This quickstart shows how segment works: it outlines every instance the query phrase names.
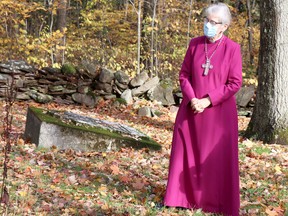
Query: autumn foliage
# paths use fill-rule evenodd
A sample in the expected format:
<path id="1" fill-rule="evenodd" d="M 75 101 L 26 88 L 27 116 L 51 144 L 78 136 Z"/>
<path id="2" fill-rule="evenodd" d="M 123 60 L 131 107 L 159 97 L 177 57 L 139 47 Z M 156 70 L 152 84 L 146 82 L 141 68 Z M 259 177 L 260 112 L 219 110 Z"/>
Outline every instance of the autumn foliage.
<path id="1" fill-rule="evenodd" d="M 116 70 L 120 69 L 131 75 L 135 75 L 137 68 L 137 13 L 138 1 L 71 0 L 67 6 L 67 24 L 63 32 L 56 28 L 57 18 L 57 10 L 60 6 L 60 0 L 51 1 L 1 0 L 0 5 L 0 42 L 1 46 L 0 57 L 2 61 L 9 59 L 22 59 L 38 67 L 49 66 L 60 67 L 62 63 L 69 62 L 80 68 L 83 61 L 87 61 Z M 190 38 L 202 35 L 203 23 L 201 13 L 203 8 L 207 5 L 206 1 L 192 1 L 192 6 L 190 1 L 162 0 L 142 1 L 143 5 L 150 5 L 150 9 L 142 8 L 141 23 L 141 60 L 140 69 L 150 71 L 152 75 L 158 74 L 161 78 L 174 80 L 178 73 Z M 229 37 L 241 44 L 244 63 L 244 80 L 248 81 L 254 75 L 257 61 L 259 42 L 259 29 L 257 4 L 252 8 L 253 26 L 247 27 L 247 13 L 244 3 L 241 8 L 233 1 L 227 1 L 233 15 L 233 22 L 227 33 Z M 254 64 L 250 65 L 248 57 L 249 52 L 248 41 L 248 29 L 253 33 L 252 53 L 255 58 Z M 64 50 L 63 62 L 56 59 L 57 53 Z M 156 8 L 153 14 L 151 5 Z M 153 57 L 153 66 L 150 65 Z"/>

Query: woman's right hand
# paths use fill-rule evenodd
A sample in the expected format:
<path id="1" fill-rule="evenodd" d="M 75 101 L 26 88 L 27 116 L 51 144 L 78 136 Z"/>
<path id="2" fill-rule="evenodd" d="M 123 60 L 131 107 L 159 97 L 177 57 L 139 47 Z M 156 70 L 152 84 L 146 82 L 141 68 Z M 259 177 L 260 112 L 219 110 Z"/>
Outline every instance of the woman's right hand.
<path id="1" fill-rule="evenodd" d="M 199 103 L 199 99 L 197 98 L 193 98 L 191 101 L 191 107 L 193 111 L 194 109 L 194 113 L 201 113 L 203 112 L 205 108 L 203 107 L 201 103 Z"/>

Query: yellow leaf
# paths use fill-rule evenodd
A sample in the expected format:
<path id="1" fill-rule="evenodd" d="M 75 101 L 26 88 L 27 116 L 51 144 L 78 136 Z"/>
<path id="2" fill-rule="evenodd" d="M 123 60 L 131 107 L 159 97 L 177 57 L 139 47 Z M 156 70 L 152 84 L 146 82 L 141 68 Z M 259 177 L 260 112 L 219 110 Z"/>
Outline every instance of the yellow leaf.
<path id="1" fill-rule="evenodd" d="M 103 196 L 107 196 L 107 187 L 104 185 L 102 185 L 102 186 L 98 188 L 98 192 Z"/>
<path id="2" fill-rule="evenodd" d="M 281 167 L 277 164 L 274 168 L 276 172 L 276 174 L 282 174 Z"/>
<path id="3" fill-rule="evenodd" d="M 22 197 L 26 197 L 27 196 L 27 192 L 25 191 L 19 191 L 18 194 Z"/>

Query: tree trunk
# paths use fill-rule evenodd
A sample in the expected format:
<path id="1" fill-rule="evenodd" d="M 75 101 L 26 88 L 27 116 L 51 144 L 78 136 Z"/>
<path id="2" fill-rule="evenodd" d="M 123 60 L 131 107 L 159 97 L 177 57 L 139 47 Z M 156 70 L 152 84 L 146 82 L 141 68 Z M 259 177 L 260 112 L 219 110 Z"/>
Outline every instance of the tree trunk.
<path id="1" fill-rule="evenodd" d="M 62 32 L 63 32 L 65 27 L 66 27 L 66 15 L 67 9 L 66 11 L 67 5 L 67 0 L 59 0 L 59 4 L 57 10 L 57 16 L 56 29 L 61 31 Z"/>
<path id="2" fill-rule="evenodd" d="M 288 113 L 287 109 L 288 105 L 288 90 L 287 86 L 288 82 L 288 60 L 288 46 L 287 42 L 288 34 L 287 28 L 288 28 L 287 18 L 288 8 L 288 0 L 264 0 L 260 2 L 260 50 L 258 83 L 256 102 L 251 120 L 246 131 L 246 137 L 253 137 L 262 140 L 266 143 L 273 143 L 288 144 Z"/>
<path id="3" fill-rule="evenodd" d="M 153 10 L 152 8 L 154 0 L 144 0 L 143 3 L 143 11 L 142 18 L 143 22 L 142 23 L 141 42 L 141 63 L 145 65 L 145 69 L 147 69 L 149 68 L 151 72 L 150 63 L 149 54 L 150 50 L 148 37 L 148 33 L 149 32 L 145 31 L 145 25 L 148 25 L 147 20 L 148 16 L 152 18 L 153 14 Z"/>
<path id="4" fill-rule="evenodd" d="M 153 13 L 151 27 L 152 27 L 151 38 L 151 43 L 150 60 L 151 76 L 152 76 L 156 75 L 154 73 L 155 69 L 157 72 L 157 68 L 155 68 L 155 52 L 157 45 L 157 41 L 155 39 L 155 28 L 157 24 L 158 23 L 155 23 L 156 18 L 157 14 L 156 15 L 157 11 L 158 0 L 153 0 Z"/>
<path id="5" fill-rule="evenodd" d="M 189 46 L 190 38 L 191 40 L 190 36 L 190 32 L 191 20 L 192 14 L 193 4 L 193 0 L 190 0 L 189 14 L 188 21 L 187 37 L 187 47 Z"/>
<path id="6" fill-rule="evenodd" d="M 141 11 L 142 4 L 141 6 L 142 0 L 139 0 L 138 11 L 137 16 L 138 14 L 138 34 L 137 51 L 137 74 L 140 74 L 140 67 L 141 51 L 141 25 L 142 27 L 141 23 L 141 19 L 142 9 Z"/>
<path id="7" fill-rule="evenodd" d="M 248 23 L 248 39 L 249 55 L 250 65 L 253 65 L 254 63 L 253 46 L 253 41 L 252 24 L 251 7 L 250 0 L 248 0 L 246 1 L 247 7 Z"/>
<path id="8" fill-rule="evenodd" d="M 56 28 L 58 31 L 59 29 L 62 34 L 63 32 L 63 36 L 60 43 L 61 46 L 65 46 L 65 30 L 64 30 L 66 27 L 67 9 L 67 0 L 59 0 L 59 2 L 57 10 Z M 57 63 L 61 62 L 63 65 L 64 61 L 64 54 L 65 50 L 63 49 L 59 49 L 61 50 L 56 50 L 56 61 Z"/>

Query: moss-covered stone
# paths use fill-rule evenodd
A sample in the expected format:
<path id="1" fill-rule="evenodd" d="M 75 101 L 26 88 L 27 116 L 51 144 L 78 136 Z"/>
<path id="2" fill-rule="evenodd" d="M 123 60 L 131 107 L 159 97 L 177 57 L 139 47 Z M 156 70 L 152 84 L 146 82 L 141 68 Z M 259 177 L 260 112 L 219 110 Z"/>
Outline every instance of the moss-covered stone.
<path id="1" fill-rule="evenodd" d="M 155 150 L 161 150 L 161 145 L 160 145 L 149 137 L 138 137 L 138 139 L 133 138 L 114 131 L 107 130 L 99 127 L 89 126 L 85 124 L 81 124 L 70 121 L 66 121 L 61 119 L 61 114 L 59 111 L 51 112 L 38 108 L 33 107 L 29 107 L 30 112 L 34 113 L 34 114 L 39 120 L 43 122 L 60 126 L 62 131 L 69 129 L 76 131 L 80 131 L 81 136 L 85 137 L 84 132 L 88 132 L 86 137 L 91 137 L 95 134 L 101 137 L 102 146 L 106 144 L 102 141 L 106 137 L 113 138 L 109 140 L 113 140 L 119 144 L 116 145 L 122 145 L 123 142 L 124 144 L 122 147 L 128 146 L 138 149 L 139 148 L 147 148 Z M 25 132 L 26 135 L 26 129 Z"/>
<path id="2" fill-rule="evenodd" d="M 75 75 L 77 72 L 76 68 L 71 64 L 67 63 L 65 64 L 63 64 L 61 68 L 61 72 L 64 74 L 71 75 Z"/>

